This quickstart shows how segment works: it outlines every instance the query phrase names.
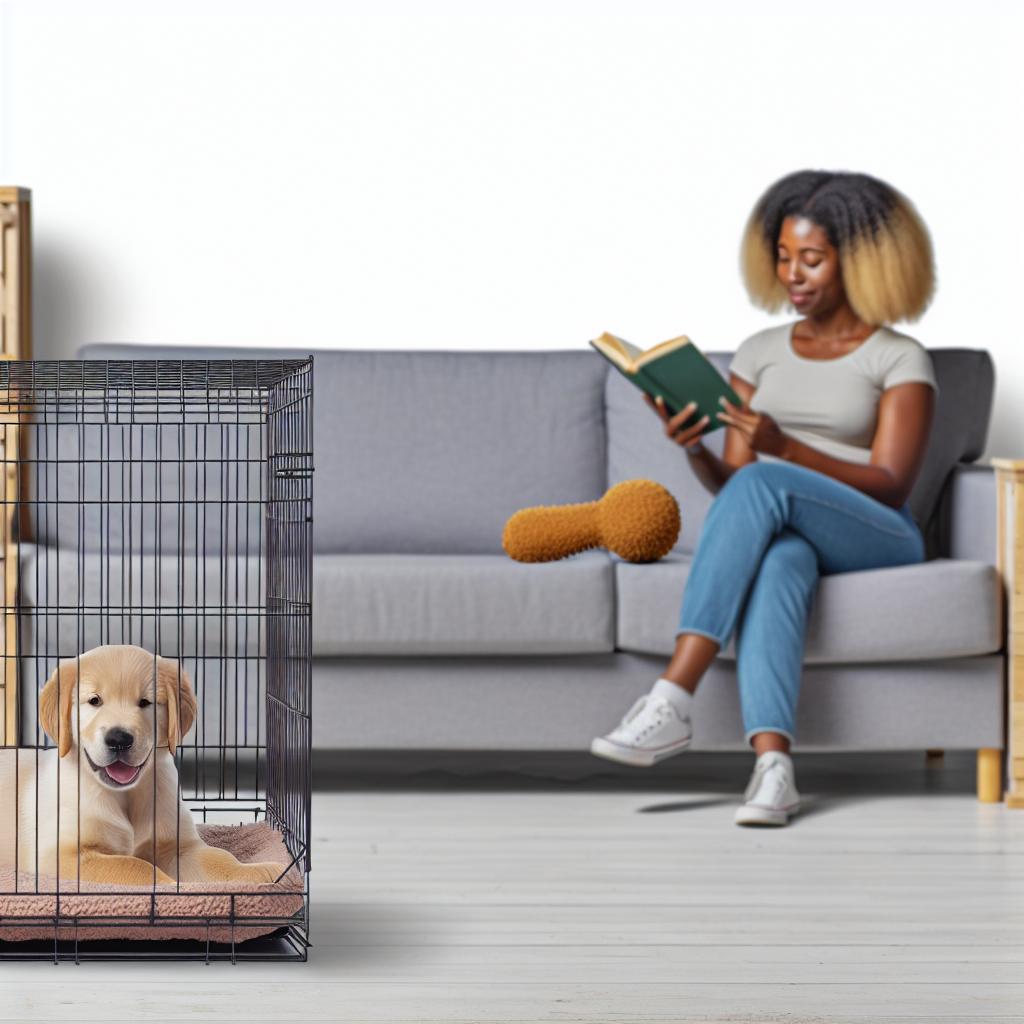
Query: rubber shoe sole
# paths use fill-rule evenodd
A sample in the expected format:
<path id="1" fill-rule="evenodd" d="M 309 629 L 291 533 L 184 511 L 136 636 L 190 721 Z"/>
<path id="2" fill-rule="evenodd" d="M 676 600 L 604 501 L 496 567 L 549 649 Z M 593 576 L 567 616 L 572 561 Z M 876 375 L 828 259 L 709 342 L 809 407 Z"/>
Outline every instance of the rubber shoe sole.
<path id="1" fill-rule="evenodd" d="M 776 826 L 787 825 L 789 817 L 799 811 L 800 801 L 786 807 L 777 809 L 745 804 L 738 808 L 735 815 L 735 823 L 743 825 Z"/>
<path id="2" fill-rule="evenodd" d="M 687 748 L 692 742 L 692 735 L 685 739 L 660 747 L 640 750 L 614 743 L 605 737 L 598 737 L 593 740 L 590 748 L 591 754 L 627 765 L 639 767 L 648 767 Z"/>

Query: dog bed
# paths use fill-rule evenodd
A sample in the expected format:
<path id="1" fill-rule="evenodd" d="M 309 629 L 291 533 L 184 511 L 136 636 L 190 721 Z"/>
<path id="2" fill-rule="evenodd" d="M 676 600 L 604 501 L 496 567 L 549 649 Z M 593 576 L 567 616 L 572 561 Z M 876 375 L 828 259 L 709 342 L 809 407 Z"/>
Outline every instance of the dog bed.
<path id="1" fill-rule="evenodd" d="M 239 942 L 270 934 L 304 910 L 304 875 L 293 865 L 280 881 L 267 883 L 222 882 L 156 886 L 134 886 L 78 881 L 77 877 L 60 879 L 58 940 L 157 940 L 182 939 L 222 943 Z M 0 869 L 0 941 L 24 941 L 55 938 L 53 918 L 58 912 L 57 878 L 34 874 L 18 872 L 16 889 L 14 867 Z M 241 862 L 276 861 L 284 868 L 293 861 L 280 833 L 266 821 L 237 825 L 196 824 L 200 835 L 207 844 L 231 851 Z"/>

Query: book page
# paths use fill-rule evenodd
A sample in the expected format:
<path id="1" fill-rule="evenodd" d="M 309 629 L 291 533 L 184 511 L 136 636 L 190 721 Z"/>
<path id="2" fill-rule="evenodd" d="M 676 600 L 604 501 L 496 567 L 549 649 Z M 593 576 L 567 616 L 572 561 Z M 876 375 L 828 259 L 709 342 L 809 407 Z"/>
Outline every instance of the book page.
<path id="1" fill-rule="evenodd" d="M 642 350 L 636 346 L 623 339 L 608 332 L 603 332 L 594 342 L 600 344 L 616 349 L 624 354 L 632 364 L 642 354 Z"/>
<path id="2" fill-rule="evenodd" d="M 677 348 L 692 344 L 691 340 L 687 336 L 683 335 L 658 344 L 645 352 L 641 357 L 636 360 L 638 366 L 650 362 Z"/>

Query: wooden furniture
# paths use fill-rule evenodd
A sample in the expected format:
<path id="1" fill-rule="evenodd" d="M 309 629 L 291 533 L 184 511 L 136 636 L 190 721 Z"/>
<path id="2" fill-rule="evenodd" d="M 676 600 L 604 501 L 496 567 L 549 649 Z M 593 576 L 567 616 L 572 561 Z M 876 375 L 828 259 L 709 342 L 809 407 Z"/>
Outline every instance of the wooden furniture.
<path id="1" fill-rule="evenodd" d="M 2 482 L 3 514 L 0 518 L 0 558 L 2 562 L 4 622 L 0 630 L 0 731 L 5 745 L 17 744 L 17 623 L 15 611 L 18 574 L 17 544 L 14 530 L 19 482 L 18 476 L 20 432 L 17 404 L 8 392 L 0 395 L 0 461 L 4 469 Z M 31 359 L 31 228 L 30 189 L 0 185 L 0 359 Z"/>
<path id="2" fill-rule="evenodd" d="M 1007 807 L 1024 808 L 1024 459 L 991 458 L 990 462 L 996 472 L 997 498 L 997 565 L 1004 588 L 1007 613 L 1007 688 L 1006 692 L 1007 736 Z M 985 770 L 988 776 L 995 774 L 991 784 L 997 785 L 999 768 L 993 758 Z M 982 784 L 982 756 L 987 752 L 979 751 L 979 791 Z"/>

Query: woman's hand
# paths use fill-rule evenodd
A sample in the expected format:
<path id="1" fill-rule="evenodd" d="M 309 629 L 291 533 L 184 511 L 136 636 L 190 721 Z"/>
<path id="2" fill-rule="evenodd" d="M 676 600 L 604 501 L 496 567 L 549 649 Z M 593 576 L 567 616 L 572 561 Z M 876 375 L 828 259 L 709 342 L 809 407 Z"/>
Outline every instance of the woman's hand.
<path id="1" fill-rule="evenodd" d="M 756 451 L 784 458 L 788 439 L 771 416 L 766 413 L 760 413 L 733 405 L 723 395 L 721 403 L 725 411 L 717 414 L 719 420 L 732 426 L 741 432 L 752 449 Z"/>
<path id="2" fill-rule="evenodd" d="M 684 422 L 691 417 L 697 403 L 691 402 L 671 418 L 660 395 L 655 401 L 647 393 L 643 392 L 644 399 L 649 406 L 656 411 L 665 425 L 664 430 L 669 439 L 689 450 L 700 447 L 699 435 L 709 419 L 706 415 L 688 427 L 683 426 Z"/>

